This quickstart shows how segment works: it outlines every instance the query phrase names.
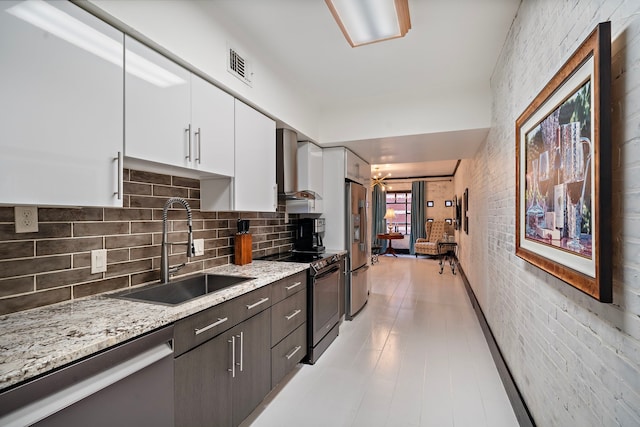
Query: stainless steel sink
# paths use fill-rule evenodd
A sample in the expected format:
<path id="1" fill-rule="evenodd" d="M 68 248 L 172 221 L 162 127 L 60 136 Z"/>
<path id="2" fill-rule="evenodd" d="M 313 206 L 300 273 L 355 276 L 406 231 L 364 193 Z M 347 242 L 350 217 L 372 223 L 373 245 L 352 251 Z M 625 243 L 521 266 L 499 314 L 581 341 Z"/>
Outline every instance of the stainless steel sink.
<path id="1" fill-rule="evenodd" d="M 240 283 L 255 279 L 252 277 L 212 274 L 201 274 L 199 275 L 180 279 L 164 284 L 153 285 L 134 290 L 109 295 L 110 297 L 153 303 L 167 305 L 177 305 L 208 294 L 233 286 Z"/>

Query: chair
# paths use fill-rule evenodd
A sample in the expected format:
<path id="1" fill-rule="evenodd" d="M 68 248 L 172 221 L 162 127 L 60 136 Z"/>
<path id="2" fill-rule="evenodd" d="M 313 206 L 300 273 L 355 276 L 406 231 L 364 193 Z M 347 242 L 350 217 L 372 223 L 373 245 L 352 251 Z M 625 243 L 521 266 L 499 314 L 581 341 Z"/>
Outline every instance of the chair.
<path id="1" fill-rule="evenodd" d="M 440 255 L 438 248 L 438 242 L 443 239 L 445 232 L 452 235 L 453 231 L 452 226 L 443 220 L 438 220 L 431 222 L 426 222 L 425 226 L 427 237 L 425 238 L 418 238 L 415 243 L 414 248 L 416 258 L 419 254 L 435 256 Z"/>

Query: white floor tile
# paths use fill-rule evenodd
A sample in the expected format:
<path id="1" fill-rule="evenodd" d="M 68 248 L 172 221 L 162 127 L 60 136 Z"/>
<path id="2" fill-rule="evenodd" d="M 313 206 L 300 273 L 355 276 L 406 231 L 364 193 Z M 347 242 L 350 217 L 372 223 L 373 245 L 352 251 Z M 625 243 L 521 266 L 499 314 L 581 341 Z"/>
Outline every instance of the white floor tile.
<path id="1" fill-rule="evenodd" d="M 339 337 L 313 366 L 303 365 L 290 377 L 284 387 L 271 394 L 264 404 L 242 425 L 255 427 L 326 426 L 391 426 L 395 427 L 432 426 L 443 427 L 481 426 L 502 427 L 517 426 L 517 421 L 503 387 L 460 277 L 445 269 L 441 276 L 436 260 L 410 257 L 383 257 L 371 269 L 372 292 L 367 305 L 354 319 L 341 324 Z"/>

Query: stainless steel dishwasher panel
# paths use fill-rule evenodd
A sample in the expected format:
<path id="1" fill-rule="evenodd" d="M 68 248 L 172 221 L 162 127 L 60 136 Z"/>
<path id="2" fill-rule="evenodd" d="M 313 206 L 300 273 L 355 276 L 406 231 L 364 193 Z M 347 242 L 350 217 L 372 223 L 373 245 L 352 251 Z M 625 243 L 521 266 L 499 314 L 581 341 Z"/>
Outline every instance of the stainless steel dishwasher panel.
<path id="1" fill-rule="evenodd" d="M 86 426 L 98 427 L 151 425 L 156 426 L 174 426 L 174 382 L 172 342 L 173 330 L 172 325 L 115 347 L 7 391 L 0 394 L 0 425 L 5 426 Z"/>

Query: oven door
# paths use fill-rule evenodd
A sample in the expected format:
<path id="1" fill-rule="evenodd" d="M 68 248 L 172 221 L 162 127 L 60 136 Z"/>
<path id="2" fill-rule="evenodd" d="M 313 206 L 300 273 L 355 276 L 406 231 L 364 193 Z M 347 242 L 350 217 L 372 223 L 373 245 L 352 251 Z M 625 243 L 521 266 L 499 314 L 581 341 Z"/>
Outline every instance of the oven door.
<path id="1" fill-rule="evenodd" d="M 312 278 L 313 330 L 313 346 L 315 347 L 318 343 L 339 321 L 340 272 L 339 263 L 331 266 L 328 270 L 321 272 Z"/>

